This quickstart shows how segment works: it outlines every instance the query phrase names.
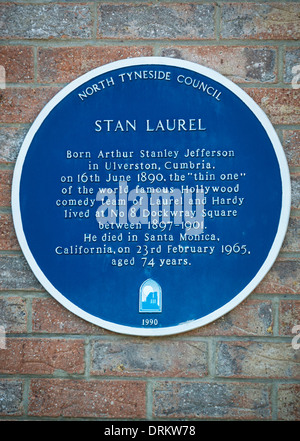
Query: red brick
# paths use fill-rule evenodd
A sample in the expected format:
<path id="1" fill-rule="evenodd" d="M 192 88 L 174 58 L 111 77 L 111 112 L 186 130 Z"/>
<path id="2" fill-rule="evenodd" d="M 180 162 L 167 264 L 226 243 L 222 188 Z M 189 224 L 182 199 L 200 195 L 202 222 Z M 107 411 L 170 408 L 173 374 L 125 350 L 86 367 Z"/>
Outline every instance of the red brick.
<path id="1" fill-rule="evenodd" d="M 293 334 L 292 330 L 295 325 L 300 325 L 300 301 L 294 300 L 283 300 L 280 302 L 279 313 L 279 331 L 280 335 L 288 335 L 292 337 L 296 335 L 295 333 Z M 299 334 L 298 330 L 297 334 Z"/>
<path id="2" fill-rule="evenodd" d="M 11 204 L 11 188 L 12 178 L 13 172 L 10 170 L 0 170 L 0 207 L 9 207 Z"/>
<path id="3" fill-rule="evenodd" d="M 13 224 L 12 217 L 10 214 L 4 213 L 6 214 L 0 214 L 0 250 L 20 250 L 20 248 L 15 232 Z"/>
<path id="4" fill-rule="evenodd" d="M 299 124 L 300 120 L 300 110 L 299 91 L 291 89 L 284 89 L 270 88 L 266 89 L 260 88 L 244 88 L 245 92 L 251 96 L 267 115 L 273 124 Z"/>
<path id="5" fill-rule="evenodd" d="M 288 162 L 290 167 L 299 167 L 300 165 L 300 148 L 299 150 L 300 142 L 300 130 L 283 130 L 283 145 Z"/>
<path id="6" fill-rule="evenodd" d="M 33 48 L 24 46 L 0 46 L 0 65 L 5 68 L 5 78 L 6 82 L 21 83 L 26 83 L 34 81 L 34 61 Z"/>
<path id="7" fill-rule="evenodd" d="M 293 349 L 291 343 L 255 342 L 233 341 L 235 342 L 218 342 L 217 349 L 216 375 L 222 377 L 245 378 L 300 378 L 300 372 L 299 368 L 300 358 L 300 352 Z"/>
<path id="8" fill-rule="evenodd" d="M 272 302 L 252 299 L 248 298 L 230 312 L 208 325 L 201 327 L 190 332 L 189 335 L 202 336 L 223 335 L 229 336 L 233 335 L 234 336 L 269 335 L 272 333 L 273 317 Z"/>
<path id="9" fill-rule="evenodd" d="M 172 46 L 163 47 L 161 54 L 165 56 L 188 60 L 211 68 L 222 74 L 237 83 L 246 82 L 275 82 L 277 77 L 276 63 L 277 55 L 276 49 L 271 47 L 237 46 Z"/>
<path id="10" fill-rule="evenodd" d="M 36 375 L 45 374 L 52 374 L 57 370 L 61 370 L 70 373 L 84 373 L 84 340 L 43 339 L 15 338 L 6 338 L 6 349 L 0 352 L 0 372 L 6 374 L 32 374 Z"/>
<path id="11" fill-rule="evenodd" d="M 38 298 L 32 300 L 32 331 L 36 333 L 46 333 L 73 334 L 106 334 L 110 332 L 95 325 L 93 325 L 71 313 L 67 309 L 52 298 Z"/>
<path id="12" fill-rule="evenodd" d="M 43 83 L 62 82 L 68 82 L 93 69 L 116 60 L 134 57 L 149 56 L 153 55 L 153 49 L 150 47 L 137 47 L 115 46 L 96 47 L 86 46 L 84 47 L 73 47 L 43 48 L 39 48 L 38 53 L 38 80 Z"/>
<path id="13" fill-rule="evenodd" d="M 27 331 L 27 318 L 26 301 L 19 297 L 8 297 L 4 296 L 0 298 L 0 323 L 5 329 L 5 334 L 12 333 L 22 333 Z"/>
<path id="14" fill-rule="evenodd" d="M 247 3 L 231 3 L 223 5 L 221 13 L 221 37 L 225 39 L 263 39 L 296 40 L 300 38 L 299 16 L 300 10 L 300 5 L 296 3 L 285 3 L 281 2 L 266 4 L 268 3 L 259 4 L 245 2 Z"/>
<path id="15" fill-rule="evenodd" d="M 37 380 L 32 380 L 30 389 L 28 414 L 32 416 L 38 416 L 80 418 L 88 417 L 91 418 L 105 418 L 109 419 L 116 418 L 122 419 L 127 418 L 136 419 L 145 418 L 146 414 L 145 406 L 146 400 L 145 383 L 141 381 L 107 381 L 56 379 L 39 379 Z"/>
<path id="16" fill-rule="evenodd" d="M 182 419 L 209 419 L 250 420 L 267 420 L 271 418 L 271 385 L 250 383 L 222 383 L 210 381 L 209 383 L 205 382 L 192 382 L 162 381 L 156 382 L 153 388 L 153 414 L 154 418 Z"/>
<path id="17" fill-rule="evenodd" d="M 0 100 L 1 122 L 6 123 L 32 123 L 42 109 L 59 90 L 60 89 L 52 87 L 28 88 L 19 87 L 17 88 L 8 88 L 0 91 Z"/>
<path id="18" fill-rule="evenodd" d="M 278 420 L 295 421 L 300 421 L 300 384 L 283 384 L 279 385 L 278 392 Z"/>
<path id="19" fill-rule="evenodd" d="M 146 341 L 135 340 L 119 341 L 112 341 L 98 340 L 93 342 L 93 348 L 92 365 L 91 370 L 93 374 L 104 375 L 133 376 L 159 376 L 200 377 L 208 374 L 208 363 L 207 346 L 205 342 L 190 341 L 148 340 Z"/>

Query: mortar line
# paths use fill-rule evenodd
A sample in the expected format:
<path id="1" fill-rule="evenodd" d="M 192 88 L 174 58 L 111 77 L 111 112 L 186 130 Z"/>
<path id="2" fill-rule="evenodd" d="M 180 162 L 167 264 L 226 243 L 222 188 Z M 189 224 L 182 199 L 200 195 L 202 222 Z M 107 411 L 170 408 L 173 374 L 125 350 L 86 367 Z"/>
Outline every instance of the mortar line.
<path id="1" fill-rule="evenodd" d="M 276 382 L 274 382 L 271 387 L 271 395 L 270 399 L 271 403 L 272 420 L 275 421 L 277 421 L 278 417 L 278 383 Z"/>
<path id="2" fill-rule="evenodd" d="M 31 379 L 29 378 L 25 378 L 23 382 L 23 401 L 22 399 L 23 405 L 23 413 L 22 417 L 25 418 L 28 416 L 29 401 L 30 389 L 30 385 Z"/>
<path id="3" fill-rule="evenodd" d="M 275 337 L 280 336 L 279 331 L 279 300 L 277 296 L 275 296 L 273 300 L 273 337 Z"/>
<path id="4" fill-rule="evenodd" d="M 19 39 L 4 40 L 0 41 L 0 46 L 28 46 L 46 48 L 55 48 L 82 47 L 91 46 L 95 47 L 116 46 L 151 46 L 155 44 L 168 45 L 201 46 L 244 46 L 248 47 L 251 46 L 260 47 L 264 46 L 281 47 L 299 47 L 299 40 L 261 39 L 221 39 L 217 40 L 216 38 L 206 39 L 170 39 L 166 38 L 148 39 L 120 37 L 115 39 L 108 38 L 86 39 L 78 39 L 74 38 L 69 40 L 53 39 L 33 39 L 29 40 Z"/>
<path id="5" fill-rule="evenodd" d="M 215 37 L 216 41 L 220 44 L 221 26 L 221 10 L 222 6 L 220 3 L 222 2 L 217 2 L 215 6 Z"/>
<path id="6" fill-rule="evenodd" d="M 148 378 L 146 381 L 146 416 L 147 420 L 152 420 L 153 418 L 153 384 L 154 384 L 153 380 Z"/>

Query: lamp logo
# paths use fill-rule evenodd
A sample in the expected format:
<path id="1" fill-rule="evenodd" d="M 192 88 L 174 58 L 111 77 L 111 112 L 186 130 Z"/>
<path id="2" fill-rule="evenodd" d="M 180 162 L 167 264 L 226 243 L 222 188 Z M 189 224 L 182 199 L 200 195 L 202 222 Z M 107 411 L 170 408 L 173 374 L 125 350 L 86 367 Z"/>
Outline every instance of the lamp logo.
<path id="1" fill-rule="evenodd" d="M 152 279 L 146 279 L 141 286 L 139 292 L 139 312 L 158 313 L 162 312 L 162 291 L 161 287 L 157 282 Z"/>

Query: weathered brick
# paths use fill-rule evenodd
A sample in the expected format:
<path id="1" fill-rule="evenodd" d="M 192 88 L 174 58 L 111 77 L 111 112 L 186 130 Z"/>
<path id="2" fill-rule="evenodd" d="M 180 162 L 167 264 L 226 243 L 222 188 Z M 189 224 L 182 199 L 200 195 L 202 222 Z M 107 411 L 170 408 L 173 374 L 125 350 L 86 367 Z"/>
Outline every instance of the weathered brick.
<path id="1" fill-rule="evenodd" d="M 11 189 L 13 172 L 10 170 L 1 170 L 0 173 L 0 207 L 6 207 L 10 206 L 11 202 Z"/>
<path id="2" fill-rule="evenodd" d="M 0 372 L 6 374 L 32 374 L 36 375 L 45 374 L 52 374 L 57 370 L 61 370 L 70 373 L 84 373 L 84 340 L 44 339 L 14 338 L 6 338 L 6 350 L 0 351 Z"/>
<path id="3" fill-rule="evenodd" d="M 300 112 L 299 91 L 291 89 L 284 89 L 270 88 L 266 89 L 258 88 L 248 88 L 243 88 L 247 94 L 251 96 L 267 115 L 273 124 L 298 124 L 300 120 Z"/>
<path id="4" fill-rule="evenodd" d="M 113 46 L 97 47 L 87 46 L 85 47 L 78 47 L 40 48 L 38 52 L 38 79 L 42 82 L 68 82 L 89 71 L 104 64 L 121 59 L 125 59 L 130 57 L 153 56 L 153 48 L 143 46 L 139 47 Z"/>
<path id="5" fill-rule="evenodd" d="M 15 3 L 11 2 L 0 5 L 0 14 L 1 18 L 0 25 L 0 38 L 5 39 L 50 39 L 91 38 L 93 34 L 93 27 L 92 10 L 91 5 L 85 4 L 62 4 L 58 3 L 48 4 L 35 4 Z"/>
<path id="6" fill-rule="evenodd" d="M 300 75 L 300 49 L 299 47 L 297 48 L 286 48 L 285 59 L 284 82 L 289 84 L 293 84 L 295 86 L 299 88 L 300 82 L 299 73 Z"/>
<path id="7" fill-rule="evenodd" d="M 277 260 L 272 267 L 260 284 L 257 287 L 254 292 L 257 293 L 263 293 L 286 294 L 300 294 L 300 284 L 298 275 L 300 270 L 300 262 L 296 259 L 290 259 L 288 260 Z"/>
<path id="8" fill-rule="evenodd" d="M 279 385 L 278 392 L 278 420 L 295 421 L 300 421 L 300 384 L 283 384 Z"/>
<path id="9" fill-rule="evenodd" d="M 188 39 L 197 40 L 214 38 L 214 16 L 215 12 L 213 4 L 179 3 L 154 3 L 136 4 L 124 2 L 122 3 L 104 3 L 99 5 L 98 37 L 103 39 L 107 38 L 114 39 L 132 39 L 136 38 L 143 39 Z"/>
<path id="10" fill-rule="evenodd" d="M 5 68 L 5 78 L 6 82 L 12 82 L 17 83 L 19 82 L 26 83 L 30 82 L 34 80 L 34 61 L 33 48 L 24 46 L 0 46 L 0 65 Z"/>
<path id="11" fill-rule="evenodd" d="M 269 301 L 265 301 L 248 298 L 231 311 L 215 321 L 207 325 L 194 330 L 189 335 L 205 336 L 218 335 L 228 335 L 226 336 L 235 335 L 237 336 L 254 335 L 258 336 L 263 335 L 270 335 L 273 323 L 273 312 L 272 303 Z"/>
<path id="12" fill-rule="evenodd" d="M 1 90 L 0 95 L 1 122 L 6 123 L 32 123 L 42 109 L 59 90 L 59 88 L 50 87 L 28 88 L 19 87 L 17 88 L 6 88 L 5 90 Z"/>
<path id="13" fill-rule="evenodd" d="M 18 250 L 20 249 L 18 241 L 16 237 L 13 224 L 12 217 L 10 214 L 6 213 L 4 214 L 0 214 L 0 250 Z"/>
<path id="14" fill-rule="evenodd" d="M 22 398 L 23 400 L 23 382 L 19 380 L 14 380 L 0 379 L 0 416 L 18 416 L 22 415 L 23 411 Z"/>
<path id="15" fill-rule="evenodd" d="M 117 341 L 104 341 L 98 340 L 93 342 L 93 355 L 91 371 L 95 374 L 105 375 L 152 376 L 158 375 L 163 376 L 198 377 L 203 376 L 207 374 L 207 347 L 206 343 L 193 341 L 169 341 L 158 340 L 148 341 L 137 340 Z"/>
<path id="16" fill-rule="evenodd" d="M 283 252 L 300 252 L 300 218 L 295 216 L 291 216 L 289 222 L 288 228 L 287 231 L 281 250 Z"/>
<path id="17" fill-rule="evenodd" d="M 295 210 L 300 209 L 300 173 L 292 173 L 290 177 L 291 179 L 291 208 Z"/>
<path id="18" fill-rule="evenodd" d="M 166 381 L 156 383 L 153 390 L 153 398 L 154 402 L 153 411 L 153 416 L 159 418 L 177 418 L 232 419 L 236 420 L 267 419 L 271 418 L 270 386 L 258 384 L 236 383 L 176 382 Z"/>
<path id="19" fill-rule="evenodd" d="M 38 298 L 32 300 L 32 331 L 36 333 L 43 333 L 76 334 L 107 334 L 109 332 L 78 317 L 69 311 L 52 298 Z"/>
<path id="20" fill-rule="evenodd" d="M 11 163 L 15 162 L 23 141 L 28 130 L 28 127 L 1 127 L 0 134 L 0 163 Z"/>
<path id="21" fill-rule="evenodd" d="M 300 130 L 283 130 L 283 145 L 288 162 L 290 167 L 299 167 L 300 165 L 300 151 L 299 147 L 300 143 Z"/>
<path id="22" fill-rule="evenodd" d="M 99 418 L 132 418 L 136 419 L 145 418 L 146 414 L 145 406 L 146 400 L 145 383 L 141 381 L 93 381 L 79 380 L 57 379 L 39 379 L 31 381 L 28 413 L 33 416 L 68 417 L 78 418 L 82 417 Z"/>
<path id="23" fill-rule="evenodd" d="M 280 302 L 279 313 L 279 333 L 282 335 L 296 336 L 292 332 L 294 325 L 300 325 L 299 316 L 300 318 L 300 301 L 294 300 L 283 300 Z"/>
<path id="24" fill-rule="evenodd" d="M 0 325 L 5 327 L 5 334 L 12 333 L 22 333 L 27 331 L 27 318 L 26 301 L 19 297 L 0 297 Z"/>
<path id="25" fill-rule="evenodd" d="M 7 350 L 0 350 L 0 371 L 2 377 L 0 381 L 0 419 L 126 419 L 147 419 L 152 407 L 154 419 L 281 420 L 300 420 L 298 350 L 292 348 L 293 326 L 299 323 L 299 274 L 299 215 L 293 211 L 280 256 L 255 291 L 256 298 L 249 297 L 226 315 L 208 325 L 173 338 L 123 338 L 89 323 L 71 313 L 44 291 L 21 254 L 14 232 L 10 210 L 12 167 L 30 125 L 43 107 L 61 87 L 57 87 L 96 67 L 118 59 L 140 56 L 159 55 L 181 58 L 211 67 L 242 86 L 266 113 L 274 124 L 285 124 L 278 127 L 291 171 L 292 189 L 292 211 L 300 209 L 299 165 L 299 90 L 292 89 L 293 67 L 299 65 L 300 48 L 292 39 L 299 39 L 299 17 L 300 3 L 296 1 L 236 2 L 168 1 L 107 1 L 3 0 L 0 4 L 0 65 L 6 69 L 7 90 L 0 90 L 1 123 L 0 144 L 0 208 L 0 240 L 0 326 L 5 326 Z M 89 344 L 86 348 L 89 372 L 85 372 L 83 345 L 87 335 Z M 220 40 L 215 39 L 219 14 L 221 19 Z M 284 89 L 271 84 L 284 81 Z M 8 335 L 21 333 L 19 338 Z"/>
<path id="26" fill-rule="evenodd" d="M 266 4 L 268 3 L 259 4 L 246 2 L 244 3 L 235 3 L 223 4 L 221 15 L 221 37 L 225 39 L 273 39 L 286 40 L 299 39 L 300 35 L 299 20 L 300 7 L 299 3 L 289 3 L 285 4 L 282 2 Z"/>
<path id="27" fill-rule="evenodd" d="M 25 290 L 44 291 L 42 287 L 37 280 L 32 272 L 23 256 L 13 255 L 0 255 L 0 290 Z"/>
<path id="28" fill-rule="evenodd" d="M 217 46 L 168 46 L 161 49 L 161 55 L 171 57 L 188 60 L 211 68 L 226 76 L 233 81 L 237 83 L 250 81 L 259 82 L 272 82 L 276 81 L 277 75 L 276 65 L 277 55 L 276 49 L 269 47 Z"/>
<path id="29" fill-rule="evenodd" d="M 300 353 L 296 351 L 292 348 L 291 343 L 257 342 L 250 342 L 236 341 L 234 342 L 219 342 L 217 346 L 217 353 L 216 372 L 217 376 L 243 378 L 300 378 L 300 372 L 299 368 L 300 358 Z"/>

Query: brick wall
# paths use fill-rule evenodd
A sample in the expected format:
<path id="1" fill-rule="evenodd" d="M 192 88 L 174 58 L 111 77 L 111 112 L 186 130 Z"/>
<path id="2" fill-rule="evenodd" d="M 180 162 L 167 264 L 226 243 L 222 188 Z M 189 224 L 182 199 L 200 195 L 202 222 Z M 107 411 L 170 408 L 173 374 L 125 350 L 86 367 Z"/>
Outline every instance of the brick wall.
<path id="1" fill-rule="evenodd" d="M 300 64 L 300 3 L 291 1 L 250 2 L 204 1 L 87 1 L 16 0 L 0 2 L 0 64 L 6 69 L 6 88 L 0 91 L 0 325 L 5 327 L 5 349 L 0 349 L 0 419 L 125 419 L 174 420 L 179 419 L 300 420 L 299 350 L 292 348 L 293 327 L 299 324 L 300 297 L 299 274 L 299 172 L 300 100 L 293 66 Z M 171 337 L 157 338 L 137 338 L 118 335 L 92 325 L 74 316 L 56 302 L 38 283 L 21 253 L 13 228 L 10 204 L 11 181 L 15 161 L 24 136 L 38 113 L 54 94 L 70 81 L 93 68 L 118 59 L 146 55 L 159 55 L 186 59 L 211 67 L 237 83 L 262 107 L 275 127 L 282 142 L 289 163 L 292 182 L 292 209 L 289 227 L 281 252 L 270 272 L 246 301 L 222 318 L 211 324 L 197 330 Z"/>

